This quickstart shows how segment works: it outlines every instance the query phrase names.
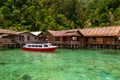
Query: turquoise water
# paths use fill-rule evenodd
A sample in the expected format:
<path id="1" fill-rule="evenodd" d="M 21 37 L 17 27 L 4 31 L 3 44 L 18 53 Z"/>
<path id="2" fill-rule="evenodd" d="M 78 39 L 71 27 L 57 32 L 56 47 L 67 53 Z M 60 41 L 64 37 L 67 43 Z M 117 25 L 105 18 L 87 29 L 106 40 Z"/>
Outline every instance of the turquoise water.
<path id="1" fill-rule="evenodd" d="M 0 80 L 120 80 L 120 50 L 79 50 L 78 50 L 58 49 L 56 52 L 52 53 L 48 53 L 32 52 L 22 51 L 20 49 L 16 49 L 12 50 L 0 51 Z"/>

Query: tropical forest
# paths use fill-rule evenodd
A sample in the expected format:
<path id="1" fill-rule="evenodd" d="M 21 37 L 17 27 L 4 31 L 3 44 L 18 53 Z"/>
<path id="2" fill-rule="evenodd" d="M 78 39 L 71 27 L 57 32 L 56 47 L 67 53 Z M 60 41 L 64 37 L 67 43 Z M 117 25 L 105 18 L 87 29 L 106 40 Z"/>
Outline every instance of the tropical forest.
<path id="1" fill-rule="evenodd" d="M 0 0 L 0 28 L 3 29 L 9 29 L 19 31 L 45 31 L 49 29 L 52 30 L 60 30 L 73 29 L 77 29 L 93 27 L 98 27 L 109 26 L 120 25 L 120 0 Z"/>

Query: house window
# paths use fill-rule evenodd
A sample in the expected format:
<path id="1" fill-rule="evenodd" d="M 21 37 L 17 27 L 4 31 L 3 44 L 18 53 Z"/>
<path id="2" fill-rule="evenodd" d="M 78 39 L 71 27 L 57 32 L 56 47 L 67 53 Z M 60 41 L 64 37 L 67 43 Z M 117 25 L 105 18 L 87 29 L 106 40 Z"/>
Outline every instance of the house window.
<path id="1" fill-rule="evenodd" d="M 120 40 L 120 37 L 117 39 Z"/>
<path id="2" fill-rule="evenodd" d="M 77 37 L 72 37 L 72 40 L 75 41 L 77 40 Z"/>
<path id="3" fill-rule="evenodd" d="M 95 42 L 96 41 L 96 37 L 93 37 L 93 41 Z"/>
<path id="4" fill-rule="evenodd" d="M 16 37 L 16 41 L 21 41 L 22 40 L 21 37 Z"/>
<path id="5" fill-rule="evenodd" d="M 60 41 L 60 37 L 56 37 L 55 40 L 56 41 Z"/>
<path id="6" fill-rule="evenodd" d="M 108 41 L 113 41 L 113 38 L 112 37 L 108 37 L 107 40 Z"/>
<path id="7" fill-rule="evenodd" d="M 66 41 L 66 37 L 63 37 L 63 41 Z"/>
<path id="8" fill-rule="evenodd" d="M 27 40 L 29 41 L 30 40 L 30 36 L 27 36 Z"/>
<path id="9" fill-rule="evenodd" d="M 38 41 L 38 38 L 36 37 L 33 39 L 36 41 Z"/>
<path id="10" fill-rule="evenodd" d="M 20 36 L 19 39 L 20 42 L 22 40 Z"/>
<path id="11" fill-rule="evenodd" d="M 85 38 L 85 41 L 88 41 L 88 38 Z"/>
<path id="12" fill-rule="evenodd" d="M 19 39 L 20 38 L 16 37 L 16 41 L 19 41 Z"/>

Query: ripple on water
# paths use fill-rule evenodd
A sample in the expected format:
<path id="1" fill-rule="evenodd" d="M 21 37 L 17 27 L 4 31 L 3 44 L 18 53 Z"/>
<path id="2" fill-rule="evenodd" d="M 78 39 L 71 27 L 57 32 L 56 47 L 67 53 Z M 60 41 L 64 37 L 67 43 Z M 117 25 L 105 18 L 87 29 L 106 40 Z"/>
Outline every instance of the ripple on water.
<path id="1" fill-rule="evenodd" d="M 14 49 L 12 50 L 0 51 L 0 80 L 41 80 L 120 80 L 120 76 L 119 78 L 120 72 L 120 65 L 119 67 L 120 61 L 120 55 L 115 55 L 120 53 L 120 50 L 88 50 L 73 50 L 63 49 L 59 49 L 54 53 L 48 53 L 34 52 L 30 52 L 22 51 L 18 49 Z M 112 54 L 114 55 L 109 55 Z"/>

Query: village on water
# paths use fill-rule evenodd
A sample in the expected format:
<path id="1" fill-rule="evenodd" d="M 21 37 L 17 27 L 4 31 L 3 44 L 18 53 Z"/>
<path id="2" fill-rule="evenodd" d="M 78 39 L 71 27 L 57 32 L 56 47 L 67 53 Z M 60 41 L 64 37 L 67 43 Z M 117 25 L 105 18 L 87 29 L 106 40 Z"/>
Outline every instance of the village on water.
<path id="1" fill-rule="evenodd" d="M 46 43 L 53 43 L 51 44 L 56 45 L 60 48 L 73 49 L 93 48 L 97 49 L 99 48 L 104 49 L 102 48 L 119 49 L 120 47 L 120 26 L 108 26 L 104 27 L 93 28 L 79 29 L 63 30 L 58 31 L 50 30 L 45 31 L 47 32 L 38 31 L 34 32 L 30 32 L 24 31 L 18 32 L 11 30 L 4 29 L 0 29 L 0 47 L 1 51 L 2 49 L 17 48 L 21 48 L 24 44 L 31 43 L 39 44 Z M 47 42 L 46 40 L 47 38 Z"/>

